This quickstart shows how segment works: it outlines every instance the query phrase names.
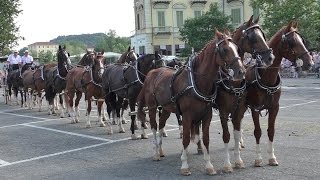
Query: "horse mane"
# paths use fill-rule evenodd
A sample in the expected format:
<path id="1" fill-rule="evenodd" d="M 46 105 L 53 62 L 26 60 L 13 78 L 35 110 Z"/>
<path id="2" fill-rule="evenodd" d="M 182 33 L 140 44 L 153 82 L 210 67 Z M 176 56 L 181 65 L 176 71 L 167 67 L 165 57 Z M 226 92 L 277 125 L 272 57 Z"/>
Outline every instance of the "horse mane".
<path id="1" fill-rule="evenodd" d="M 287 27 L 288 26 L 284 26 L 279 30 L 272 36 L 268 42 L 268 43 L 273 42 L 277 39 L 275 38 L 279 38 L 279 36 L 281 41 L 281 38 L 284 33 L 283 32 Z M 297 28 L 295 28 L 291 26 L 290 29 L 290 31 L 297 31 Z"/>

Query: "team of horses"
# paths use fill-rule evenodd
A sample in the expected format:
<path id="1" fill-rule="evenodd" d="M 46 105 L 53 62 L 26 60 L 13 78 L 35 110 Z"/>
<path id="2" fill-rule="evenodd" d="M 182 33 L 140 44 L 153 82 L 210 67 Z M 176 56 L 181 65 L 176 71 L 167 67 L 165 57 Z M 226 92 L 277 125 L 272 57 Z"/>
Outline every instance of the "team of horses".
<path id="1" fill-rule="evenodd" d="M 29 65 L 25 65 L 18 70 L 9 71 L 7 81 L 10 96 L 13 88 L 16 99 L 19 91 L 21 95 L 21 107 L 26 101 L 29 108 L 33 107 L 32 98 L 35 93 L 40 112 L 43 96 L 43 92 L 49 106 L 49 114 L 56 114 L 58 99 L 60 103 L 61 117 L 65 117 L 64 102 L 66 102 L 67 113 L 71 118 L 71 123 L 78 123 L 80 115 L 79 107 L 81 96 L 85 94 L 86 114 L 86 127 L 91 127 L 90 117 L 93 100 L 97 106 L 98 112 L 98 121 L 101 127 L 106 127 L 107 134 L 113 134 L 111 118 L 119 128 L 118 133 L 125 133 L 122 123 L 126 123 L 122 114 L 128 104 L 132 113 L 130 129 L 132 139 L 139 139 L 135 132 L 136 128 L 136 115 L 141 124 L 141 139 L 149 138 L 144 130 L 148 128 L 146 116 L 148 114 L 152 132 L 153 152 L 153 160 L 161 160 L 165 155 L 163 148 L 163 137 L 166 136 L 165 129 L 166 122 L 171 113 L 175 113 L 180 127 L 183 147 L 181 158 L 182 165 L 180 171 L 182 175 L 190 175 L 191 173 L 188 163 L 188 148 L 191 139 L 197 145 L 199 153 L 203 153 L 206 173 L 212 175 L 217 173 L 211 162 L 209 152 L 209 132 L 213 108 L 218 110 L 223 132 L 222 136 L 224 143 L 224 160 L 223 171 L 232 173 L 233 167 L 230 161 L 229 147 L 230 135 L 228 128 L 228 120 L 232 121 L 235 145 L 234 150 L 234 168 L 245 168 L 244 163 L 240 155 L 240 149 L 244 147 L 241 130 L 241 122 L 247 109 L 251 109 L 251 113 L 254 125 L 254 135 L 256 139 L 256 153 L 254 166 L 262 166 L 262 158 L 260 144 L 261 130 L 259 119 L 262 110 L 266 110 L 268 117 L 268 136 L 269 140 L 267 149 L 269 165 L 274 166 L 278 165 L 274 150 L 275 121 L 279 110 L 279 101 L 281 93 L 280 63 L 283 57 L 293 62 L 299 59 L 303 60 L 303 69 L 307 70 L 312 66 L 313 61 L 302 37 L 297 30 L 297 23 L 293 21 L 276 32 L 268 42 L 258 23 L 259 19 L 251 18 L 231 33 L 227 29 L 222 32 L 216 30 L 214 38 L 207 43 L 200 52 L 189 57 L 185 64 L 173 61 L 173 65 L 166 65 L 157 52 L 139 56 L 129 47 L 116 63 L 110 64 L 105 64 L 104 52 L 87 52 L 77 65 L 72 65 L 66 48 L 59 46 L 57 53 L 57 63 L 52 63 L 32 69 Z M 248 66 L 242 63 L 244 53 L 250 53 L 255 61 L 254 65 Z M 109 119 L 105 114 L 105 109 L 107 109 Z M 199 137 L 202 131 L 202 139 Z"/>

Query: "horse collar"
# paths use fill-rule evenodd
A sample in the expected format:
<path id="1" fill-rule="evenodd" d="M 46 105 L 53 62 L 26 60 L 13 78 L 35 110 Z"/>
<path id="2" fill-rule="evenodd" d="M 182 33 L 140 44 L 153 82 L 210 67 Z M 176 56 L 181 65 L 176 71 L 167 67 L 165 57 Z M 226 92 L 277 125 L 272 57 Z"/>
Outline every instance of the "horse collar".
<path id="1" fill-rule="evenodd" d="M 265 85 L 261 82 L 261 78 L 259 72 L 258 73 L 258 68 L 255 68 L 255 79 L 253 83 L 256 82 L 256 83 L 260 89 L 264 90 L 268 93 L 267 94 L 271 96 L 275 94 L 281 87 L 282 82 L 281 79 L 280 75 L 278 72 L 277 81 L 277 82 L 275 86 L 269 86 Z"/>

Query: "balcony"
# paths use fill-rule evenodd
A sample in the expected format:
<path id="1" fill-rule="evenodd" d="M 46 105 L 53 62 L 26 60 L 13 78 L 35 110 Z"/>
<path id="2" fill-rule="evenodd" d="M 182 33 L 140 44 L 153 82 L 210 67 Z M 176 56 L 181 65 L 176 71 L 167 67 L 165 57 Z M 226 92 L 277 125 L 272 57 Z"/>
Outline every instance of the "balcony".
<path id="1" fill-rule="evenodd" d="M 153 0 L 152 3 L 153 1 L 153 5 L 159 4 L 163 3 L 161 4 L 170 4 L 171 0 Z"/>
<path id="2" fill-rule="evenodd" d="M 169 26 L 164 26 L 162 27 L 154 27 L 153 29 L 153 33 L 157 35 L 160 34 L 158 35 L 163 34 L 171 34 L 171 27 Z"/>
<path id="3" fill-rule="evenodd" d="M 201 4 L 206 4 L 207 2 L 207 0 L 190 0 L 190 4 L 193 5 L 198 3 Z"/>

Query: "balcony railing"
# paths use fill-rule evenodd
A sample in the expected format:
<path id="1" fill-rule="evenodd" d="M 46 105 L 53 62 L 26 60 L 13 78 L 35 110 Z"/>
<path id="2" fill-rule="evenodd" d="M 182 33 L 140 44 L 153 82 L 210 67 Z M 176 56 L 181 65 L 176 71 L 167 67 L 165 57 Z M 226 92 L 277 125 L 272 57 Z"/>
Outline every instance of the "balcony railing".
<path id="1" fill-rule="evenodd" d="M 165 26 L 161 27 L 154 27 L 153 30 L 154 34 L 170 34 L 171 32 L 171 27 L 169 26 Z"/>
<path id="2" fill-rule="evenodd" d="M 190 4 L 192 5 L 198 3 L 206 4 L 207 2 L 207 0 L 190 0 Z"/>
<path id="3" fill-rule="evenodd" d="M 157 4 L 161 3 L 170 4 L 171 0 L 152 0 L 153 4 Z"/>

